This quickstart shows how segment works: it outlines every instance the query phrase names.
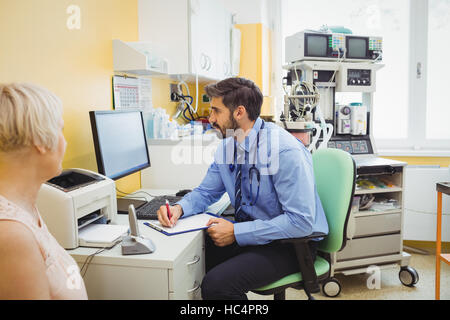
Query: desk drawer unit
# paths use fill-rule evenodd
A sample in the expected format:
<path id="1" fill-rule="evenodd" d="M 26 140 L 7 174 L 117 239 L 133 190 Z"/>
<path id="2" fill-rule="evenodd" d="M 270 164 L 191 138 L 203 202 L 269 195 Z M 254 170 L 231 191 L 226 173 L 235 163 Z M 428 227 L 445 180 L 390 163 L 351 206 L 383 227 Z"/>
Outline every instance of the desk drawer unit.
<path id="1" fill-rule="evenodd" d="M 84 281 L 87 289 L 88 298 L 95 300 L 136 300 L 143 299 L 158 300 L 167 299 L 168 295 L 167 284 L 167 269 L 136 267 L 115 265 L 91 263 L 88 268 Z M 82 263 L 78 263 L 79 267 L 82 268 Z"/>
<path id="2" fill-rule="evenodd" d="M 339 261 L 353 259 L 357 259 L 361 258 L 379 256 L 392 254 L 400 252 L 401 242 L 401 234 L 392 234 L 390 235 L 379 236 L 360 238 L 356 239 L 348 240 L 344 249 L 336 254 L 337 260 Z"/>
<path id="3" fill-rule="evenodd" d="M 358 237 L 373 235 L 390 234 L 401 231 L 401 213 L 395 213 L 391 214 L 383 214 L 367 216 L 359 217 L 355 217 L 355 233 L 353 238 Z"/>
<path id="4" fill-rule="evenodd" d="M 180 300 L 197 300 L 201 298 L 201 291 L 200 286 L 205 273 L 204 235 L 203 233 L 199 233 L 199 235 L 187 249 L 185 253 L 176 261 L 173 269 L 169 269 L 169 299 Z"/>

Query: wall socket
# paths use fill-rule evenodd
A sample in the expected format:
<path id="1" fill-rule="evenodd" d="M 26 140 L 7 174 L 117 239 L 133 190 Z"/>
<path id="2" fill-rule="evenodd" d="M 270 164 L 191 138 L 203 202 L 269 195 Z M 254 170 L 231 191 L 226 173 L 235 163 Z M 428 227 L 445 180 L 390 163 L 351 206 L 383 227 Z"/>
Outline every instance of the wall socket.
<path id="1" fill-rule="evenodd" d="M 178 85 L 176 84 L 170 84 L 170 101 L 177 102 L 181 101 L 180 100 L 180 98 L 179 98 L 175 95 L 172 93 L 176 93 L 180 95 L 183 93 L 178 89 Z"/>

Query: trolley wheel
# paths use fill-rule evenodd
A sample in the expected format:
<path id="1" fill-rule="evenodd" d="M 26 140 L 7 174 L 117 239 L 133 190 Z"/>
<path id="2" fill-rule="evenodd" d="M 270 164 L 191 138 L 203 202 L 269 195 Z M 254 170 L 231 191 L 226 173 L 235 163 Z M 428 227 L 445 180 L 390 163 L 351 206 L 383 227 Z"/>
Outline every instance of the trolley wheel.
<path id="1" fill-rule="evenodd" d="M 325 295 L 325 296 L 333 298 L 338 296 L 340 294 L 341 290 L 341 285 L 339 281 L 335 278 L 333 277 L 324 281 L 324 283 L 322 285 L 322 291 Z"/>
<path id="2" fill-rule="evenodd" d="M 419 280 L 419 276 L 416 270 L 409 266 L 405 266 L 407 267 L 401 267 L 399 274 L 399 278 L 402 284 L 409 287 L 413 287 L 418 281 Z"/>

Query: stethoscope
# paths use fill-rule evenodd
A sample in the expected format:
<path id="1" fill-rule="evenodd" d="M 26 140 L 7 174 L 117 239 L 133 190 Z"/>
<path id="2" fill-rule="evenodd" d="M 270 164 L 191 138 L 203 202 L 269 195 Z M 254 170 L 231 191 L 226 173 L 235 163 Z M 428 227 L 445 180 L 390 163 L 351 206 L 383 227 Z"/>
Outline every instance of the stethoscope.
<path id="1" fill-rule="evenodd" d="M 250 204 L 248 205 L 253 206 L 257 201 L 259 196 L 260 186 L 260 172 L 257 168 L 255 163 L 253 163 L 249 170 L 249 174 L 250 194 Z M 257 135 L 256 154 L 256 160 L 260 161 L 259 160 L 259 143 L 260 133 L 264 126 L 265 125 L 264 120 L 262 120 L 262 124 L 259 131 Z M 253 175 L 256 175 L 257 184 L 257 188 L 256 195 L 255 199 L 253 201 L 252 183 L 253 179 Z M 233 163 L 229 165 L 229 168 L 231 172 L 233 172 L 235 168 L 236 154 L 237 147 L 235 143 L 234 150 Z"/>

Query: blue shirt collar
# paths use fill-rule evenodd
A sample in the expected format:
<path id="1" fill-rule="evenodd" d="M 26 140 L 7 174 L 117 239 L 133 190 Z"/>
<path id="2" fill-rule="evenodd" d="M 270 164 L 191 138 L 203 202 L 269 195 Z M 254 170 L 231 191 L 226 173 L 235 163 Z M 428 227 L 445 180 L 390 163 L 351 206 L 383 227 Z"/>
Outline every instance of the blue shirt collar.
<path id="1" fill-rule="evenodd" d="M 248 153 L 251 149 L 251 148 L 255 142 L 258 134 L 261 128 L 262 122 L 262 118 L 258 117 L 255 122 L 249 134 L 247 135 L 242 143 L 240 143 L 236 141 L 236 145 L 242 150 L 244 150 Z"/>

